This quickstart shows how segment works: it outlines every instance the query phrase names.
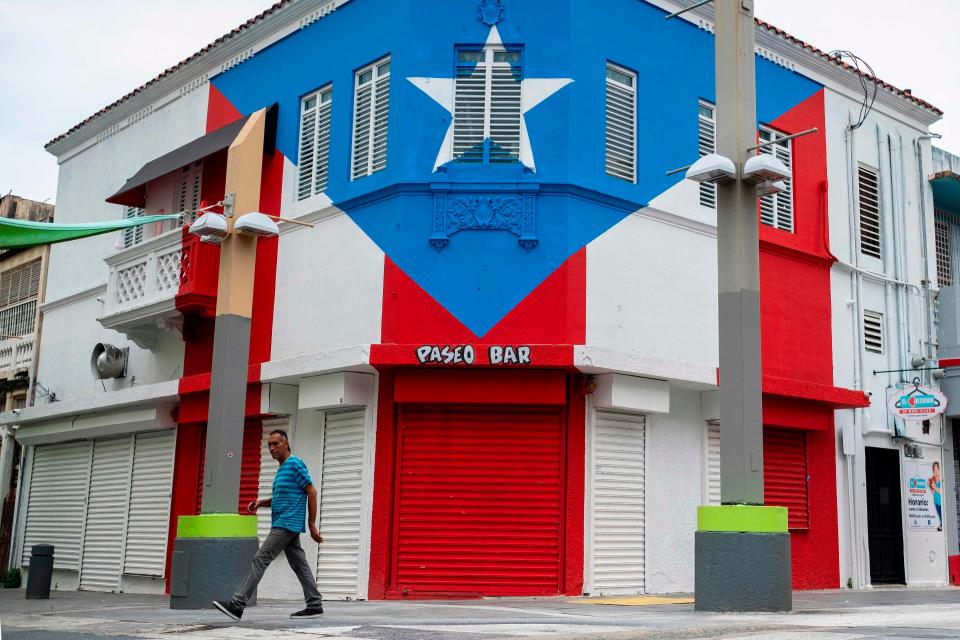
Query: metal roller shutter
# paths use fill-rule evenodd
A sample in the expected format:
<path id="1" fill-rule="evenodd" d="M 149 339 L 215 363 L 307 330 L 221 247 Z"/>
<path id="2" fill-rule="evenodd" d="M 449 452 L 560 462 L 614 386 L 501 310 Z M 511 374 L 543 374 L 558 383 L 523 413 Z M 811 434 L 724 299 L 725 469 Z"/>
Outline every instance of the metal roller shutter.
<path id="1" fill-rule="evenodd" d="M 559 409 L 491 409 L 485 408 L 402 408 L 400 416 L 398 484 L 396 494 L 396 547 L 393 584 L 400 593 L 414 594 L 555 595 L 562 589 L 564 464 L 562 413 Z"/>
<path id="2" fill-rule="evenodd" d="M 32 545 L 44 543 L 55 545 L 54 568 L 79 570 L 80 548 L 91 458 L 91 442 L 75 442 L 63 444 L 35 446 L 33 456 L 26 507 L 22 556 L 22 563 L 28 566 Z"/>
<path id="3" fill-rule="evenodd" d="M 644 415 L 597 411 L 592 440 L 592 524 L 591 547 L 592 570 L 591 593 L 643 593 L 645 586 L 645 419 Z"/>
<path id="4" fill-rule="evenodd" d="M 80 578 L 80 590 L 119 590 L 123 545 L 123 535 L 129 496 L 132 446 L 132 440 L 130 436 L 117 439 L 98 440 L 93 443 L 93 455 L 86 520 L 84 529 Z"/>
<path id="5" fill-rule="evenodd" d="M 323 594 L 335 597 L 356 597 L 358 589 L 358 561 L 359 557 L 364 436 L 364 409 L 353 409 L 344 411 L 328 411 L 325 416 L 322 466 L 319 490 L 320 529 L 325 541 L 319 548 L 317 571 L 317 585 Z"/>
<path id="6" fill-rule="evenodd" d="M 720 429 L 718 425 L 708 424 L 705 436 L 704 471 L 704 505 L 721 505 L 720 441 Z"/>
<path id="7" fill-rule="evenodd" d="M 801 431 L 773 429 L 764 429 L 764 500 L 767 505 L 788 507 L 788 525 L 791 530 L 809 528 L 806 447 L 806 434 Z"/>
<path id="8" fill-rule="evenodd" d="M 175 444 L 175 430 L 161 432 L 137 434 L 135 441 L 123 573 L 133 575 L 164 576 Z"/>

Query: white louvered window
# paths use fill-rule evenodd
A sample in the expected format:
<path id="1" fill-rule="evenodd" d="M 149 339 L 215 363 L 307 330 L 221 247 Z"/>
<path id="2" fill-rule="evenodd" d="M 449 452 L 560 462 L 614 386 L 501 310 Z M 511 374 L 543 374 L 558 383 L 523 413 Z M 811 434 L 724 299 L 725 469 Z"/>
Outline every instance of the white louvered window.
<path id="1" fill-rule="evenodd" d="M 882 354 L 884 351 L 884 335 L 883 314 L 879 312 L 865 310 L 863 319 L 864 333 L 864 350 L 874 353 Z"/>
<path id="2" fill-rule="evenodd" d="M 777 194 L 766 195 L 760 198 L 760 215 L 762 223 L 788 232 L 794 232 L 792 178 L 784 181 L 787 189 Z M 792 140 L 786 140 L 759 148 L 757 152 L 773 155 L 786 165 L 792 174 Z M 766 142 L 778 140 L 786 135 L 768 128 L 762 127 L 758 130 L 760 142 Z"/>
<path id="3" fill-rule="evenodd" d="M 41 271 L 41 260 L 36 260 L 6 271 L 0 275 L 0 309 L 7 307 L 38 296 Z"/>
<path id="4" fill-rule="evenodd" d="M 370 175 L 386 168 L 387 158 L 388 119 L 390 86 L 390 58 L 386 57 L 356 73 L 355 82 L 352 165 L 351 175 L 353 180 Z"/>
<path id="5" fill-rule="evenodd" d="M 140 226 L 124 229 L 123 234 L 123 247 L 128 248 L 140 243 L 143 241 L 143 228 L 141 224 Z M 144 209 L 130 206 L 124 206 L 124 218 L 127 219 L 138 217 L 144 215 Z"/>
<path id="6" fill-rule="evenodd" d="M 178 179 L 173 210 L 177 213 L 186 213 L 181 220 L 183 225 L 191 223 L 196 219 L 196 210 L 200 207 L 202 172 L 202 161 L 198 161 L 180 169 Z"/>
<path id="7" fill-rule="evenodd" d="M 484 163 L 518 162 L 520 149 L 522 112 L 521 98 L 522 76 L 522 55 L 520 51 L 497 47 L 490 47 L 483 49 L 462 49 L 457 51 L 455 86 L 453 159 L 463 162 Z"/>
<path id="8" fill-rule="evenodd" d="M 959 262 L 956 253 L 960 248 L 960 223 L 958 217 L 940 209 L 935 209 L 935 238 L 936 258 L 938 282 L 940 287 L 953 286 Z"/>
<path id="9" fill-rule="evenodd" d="M 636 88 L 637 78 L 635 73 L 624 68 L 608 63 L 606 70 L 606 103 L 605 112 L 606 124 L 605 147 L 606 174 L 632 182 L 636 182 Z"/>
<path id="10" fill-rule="evenodd" d="M 302 200 L 323 193 L 327 188 L 329 173 L 329 155 L 331 128 L 332 87 L 327 86 L 303 98 L 301 105 L 299 144 L 299 155 L 297 199 Z"/>
<path id="11" fill-rule="evenodd" d="M 704 443 L 703 492 L 703 505 L 721 505 L 720 429 L 720 425 L 711 421 L 707 426 Z"/>
<path id="12" fill-rule="evenodd" d="M 700 101 L 698 111 L 698 156 L 702 157 L 714 153 L 716 149 L 716 129 L 715 106 L 705 101 Z M 716 210 L 717 187 L 715 183 L 701 182 L 699 186 L 699 204 Z"/>
<path id="13" fill-rule="evenodd" d="M 876 258 L 882 258 L 882 240 L 878 172 L 873 169 L 863 166 L 858 166 L 858 173 L 860 248 L 862 254 Z"/>

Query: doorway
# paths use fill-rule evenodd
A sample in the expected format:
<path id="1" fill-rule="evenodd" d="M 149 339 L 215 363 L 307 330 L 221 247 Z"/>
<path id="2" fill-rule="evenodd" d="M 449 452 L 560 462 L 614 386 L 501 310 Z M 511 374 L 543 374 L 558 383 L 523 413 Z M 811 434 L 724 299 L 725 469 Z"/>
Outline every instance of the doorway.
<path id="1" fill-rule="evenodd" d="M 866 447 L 866 485 L 868 520 L 868 540 L 870 559 L 871 584 L 905 584 L 900 478 L 899 449 L 889 449 Z"/>

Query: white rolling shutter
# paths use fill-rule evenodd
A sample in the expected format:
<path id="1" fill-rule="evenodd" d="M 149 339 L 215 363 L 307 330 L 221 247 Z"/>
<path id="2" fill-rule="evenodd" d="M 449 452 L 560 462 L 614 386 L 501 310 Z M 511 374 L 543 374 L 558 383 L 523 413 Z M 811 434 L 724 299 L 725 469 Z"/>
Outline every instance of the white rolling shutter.
<path id="1" fill-rule="evenodd" d="M 129 495 L 131 460 L 131 437 L 123 437 L 118 439 L 98 440 L 93 443 L 93 455 L 86 521 L 84 529 L 80 578 L 80 588 L 86 590 L 119 590 L 125 519 Z"/>
<path id="2" fill-rule="evenodd" d="M 719 426 L 715 424 L 708 424 L 705 434 L 703 478 L 704 494 L 703 499 L 705 505 L 720 505 L 721 501 L 720 456 L 720 433 Z"/>
<path id="3" fill-rule="evenodd" d="M 279 466 L 276 460 L 271 456 L 268 445 L 268 439 L 270 432 L 279 429 L 285 430 L 289 433 L 287 424 L 279 424 L 275 422 L 268 422 L 263 425 L 262 429 L 260 473 L 258 487 L 258 498 L 272 496 L 273 482 Z M 272 517 L 270 507 L 259 509 L 257 514 L 258 522 L 258 541 L 263 542 L 271 529 Z"/>
<path id="4" fill-rule="evenodd" d="M 327 412 L 325 418 L 319 504 L 321 533 L 325 541 L 319 548 L 317 579 L 319 590 L 326 596 L 355 599 L 358 588 L 358 568 L 360 537 L 361 502 L 364 440 L 364 409 L 351 409 L 343 411 Z"/>
<path id="5" fill-rule="evenodd" d="M 592 456 L 592 524 L 591 547 L 592 567 L 591 594 L 642 593 L 645 588 L 645 417 L 641 415 L 597 410 L 594 426 Z"/>
<path id="6" fill-rule="evenodd" d="M 137 434 L 135 441 L 123 573 L 128 574 L 160 577 L 164 575 L 168 535 L 175 443 L 175 430 Z"/>
<path id="7" fill-rule="evenodd" d="M 36 544 L 52 544 L 54 548 L 54 569 L 79 569 L 80 547 L 91 457 L 91 442 L 75 442 L 63 444 L 35 446 L 26 503 L 22 564 L 29 564 L 31 547 Z"/>

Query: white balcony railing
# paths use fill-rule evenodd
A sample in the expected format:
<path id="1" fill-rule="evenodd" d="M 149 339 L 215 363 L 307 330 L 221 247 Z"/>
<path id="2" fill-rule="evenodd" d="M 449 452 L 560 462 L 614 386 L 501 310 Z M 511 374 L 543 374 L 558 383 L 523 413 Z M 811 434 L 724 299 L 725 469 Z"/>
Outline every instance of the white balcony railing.
<path id="1" fill-rule="evenodd" d="M 20 339 L 0 339 L 0 371 L 4 371 L 20 369 L 28 369 L 32 366 L 32 362 L 34 346 L 34 335 L 31 321 L 31 332 L 20 337 Z"/>
<path id="2" fill-rule="evenodd" d="M 104 260 L 110 269 L 103 316 L 99 319 L 103 326 L 122 332 L 141 347 L 154 348 L 158 330 L 175 326 L 179 316 L 175 308 L 174 299 L 180 287 L 180 273 L 183 256 L 182 236 L 179 228 L 115 253 Z"/>

